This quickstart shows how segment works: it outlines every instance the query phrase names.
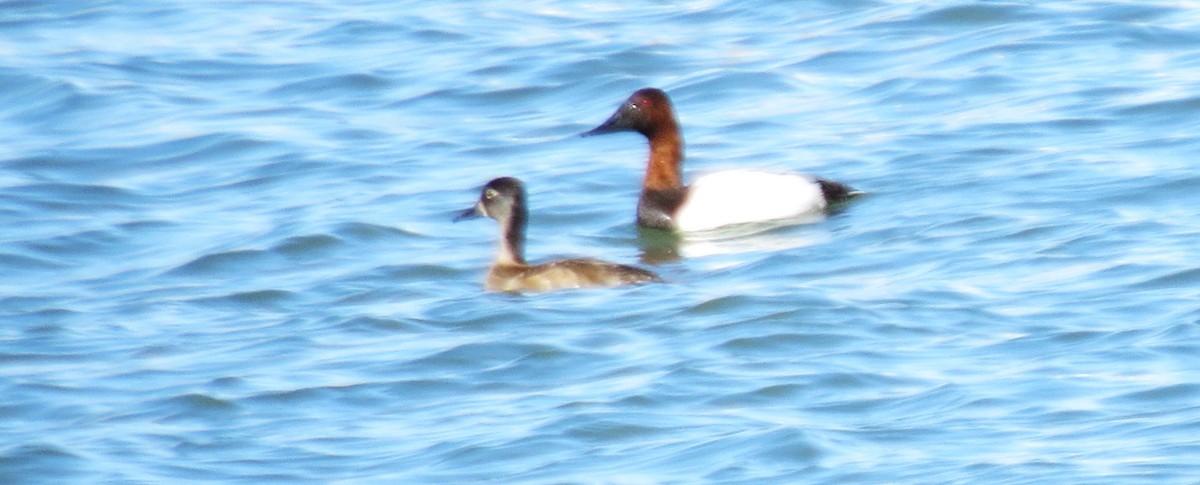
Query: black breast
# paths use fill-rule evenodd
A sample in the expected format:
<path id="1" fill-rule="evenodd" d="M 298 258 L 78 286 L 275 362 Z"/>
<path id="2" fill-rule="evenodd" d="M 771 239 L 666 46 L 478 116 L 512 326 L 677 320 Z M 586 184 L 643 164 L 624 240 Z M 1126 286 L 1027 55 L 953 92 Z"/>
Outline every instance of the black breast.
<path id="1" fill-rule="evenodd" d="M 674 229 L 673 215 L 684 201 L 686 194 L 686 187 L 677 189 L 655 190 L 649 189 L 643 190 L 639 200 L 637 212 L 637 221 L 639 226 L 670 230 Z"/>

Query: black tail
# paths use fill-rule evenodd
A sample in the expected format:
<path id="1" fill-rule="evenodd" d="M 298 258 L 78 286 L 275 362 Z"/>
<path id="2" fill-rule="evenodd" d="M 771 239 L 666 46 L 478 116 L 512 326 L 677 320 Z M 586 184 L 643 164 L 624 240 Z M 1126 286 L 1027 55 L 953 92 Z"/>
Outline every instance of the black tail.
<path id="1" fill-rule="evenodd" d="M 841 183 L 823 179 L 817 179 L 828 205 L 836 205 L 850 200 L 860 195 L 864 194 L 864 192 L 858 191 L 846 185 Z"/>

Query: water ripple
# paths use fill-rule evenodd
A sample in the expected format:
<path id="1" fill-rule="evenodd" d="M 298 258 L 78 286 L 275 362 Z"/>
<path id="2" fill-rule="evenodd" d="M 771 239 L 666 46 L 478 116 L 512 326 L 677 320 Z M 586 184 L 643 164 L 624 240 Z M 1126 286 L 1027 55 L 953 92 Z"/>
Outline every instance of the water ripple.
<path id="1" fill-rule="evenodd" d="M 1194 477 L 1198 334 L 1195 203 L 1197 21 L 1188 7 L 1165 3 L 814 2 L 801 10 L 783 3 L 692 1 L 650 5 L 615 2 L 391 5 L 385 3 L 107 4 L 8 2 L 0 26 L 0 220 L 8 227 L 0 241 L 0 388 L 7 433 L 0 440 L 0 482 L 169 482 L 173 481 L 615 483 L 1037 482 L 1185 482 Z M 736 166 L 807 171 L 867 190 L 870 195 L 827 216 L 681 238 L 638 231 L 631 223 L 647 147 L 636 133 L 580 139 L 633 89 L 659 86 L 671 92 L 688 142 L 686 176 Z M 480 284 L 496 245 L 494 224 L 451 224 L 487 179 L 519 175 L 530 187 L 529 253 L 534 259 L 583 255 L 651 265 L 669 284 L 534 295 L 486 294 Z"/>

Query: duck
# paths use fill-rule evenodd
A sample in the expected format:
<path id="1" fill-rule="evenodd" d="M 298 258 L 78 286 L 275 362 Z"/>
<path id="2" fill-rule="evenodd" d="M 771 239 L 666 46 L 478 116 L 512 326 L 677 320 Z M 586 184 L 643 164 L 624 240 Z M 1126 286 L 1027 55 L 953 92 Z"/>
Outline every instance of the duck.
<path id="1" fill-rule="evenodd" d="M 511 177 L 500 177 L 490 181 L 484 186 L 476 203 L 454 218 L 454 222 L 487 216 L 498 221 L 501 235 L 497 254 L 484 282 L 486 291 L 517 293 L 542 292 L 573 288 L 610 287 L 664 281 L 655 273 L 646 269 L 589 258 L 564 259 L 533 265 L 527 262 L 524 255 L 525 237 L 528 215 L 524 184 L 518 179 Z"/>
<path id="2" fill-rule="evenodd" d="M 649 141 L 649 156 L 637 207 L 637 224 L 642 227 L 681 232 L 707 231 L 733 225 L 791 219 L 824 214 L 829 210 L 863 193 L 842 183 L 792 172 L 783 173 L 748 169 L 737 169 L 714 172 L 701 176 L 688 185 L 682 183 L 681 172 L 684 156 L 684 142 L 672 102 L 663 89 L 643 88 L 630 95 L 607 120 L 595 128 L 580 135 L 585 137 L 622 132 L 637 132 Z"/>

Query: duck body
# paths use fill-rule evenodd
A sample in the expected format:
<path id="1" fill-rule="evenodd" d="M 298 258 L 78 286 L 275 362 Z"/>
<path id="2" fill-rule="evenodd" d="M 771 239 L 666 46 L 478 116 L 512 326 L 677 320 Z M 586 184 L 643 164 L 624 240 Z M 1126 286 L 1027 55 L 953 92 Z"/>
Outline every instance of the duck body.
<path id="1" fill-rule="evenodd" d="M 851 190 L 840 184 L 795 173 L 780 173 L 765 171 L 737 169 L 711 173 L 698 178 L 691 184 L 682 189 L 662 191 L 643 191 L 639 201 L 638 222 L 641 226 L 687 232 L 711 230 L 730 225 L 786 219 L 822 213 L 829 207 L 829 200 L 837 200 L 838 192 Z"/>
<path id="2" fill-rule="evenodd" d="M 639 132 L 649 141 L 650 152 L 637 211 L 637 224 L 646 227 L 686 232 L 708 230 L 730 225 L 777 220 L 824 213 L 832 205 L 847 200 L 860 193 L 843 184 L 797 173 L 783 173 L 741 169 L 715 172 L 702 176 L 686 187 L 682 182 L 683 140 L 673 107 L 666 93 L 653 87 L 634 92 L 607 121 L 582 136 L 589 136 L 626 131 Z"/>
<path id="3" fill-rule="evenodd" d="M 489 217 L 497 220 L 501 228 L 501 238 L 496 258 L 485 279 L 484 284 L 486 290 L 504 292 L 541 292 L 573 288 L 606 287 L 662 281 L 655 273 L 641 268 L 586 258 L 558 260 L 541 264 L 532 265 L 527 263 L 524 257 L 525 233 L 528 215 L 524 185 L 517 179 L 506 176 L 490 181 L 484 188 L 477 203 L 459 215 L 455 220 L 479 217 Z"/>
<path id="4" fill-rule="evenodd" d="M 497 264 L 492 266 L 485 279 L 485 290 L 500 292 L 540 292 L 571 288 L 609 287 L 662 281 L 657 275 L 650 271 L 635 267 L 617 264 L 595 259 L 565 259 L 536 265 L 520 264 Z"/>

